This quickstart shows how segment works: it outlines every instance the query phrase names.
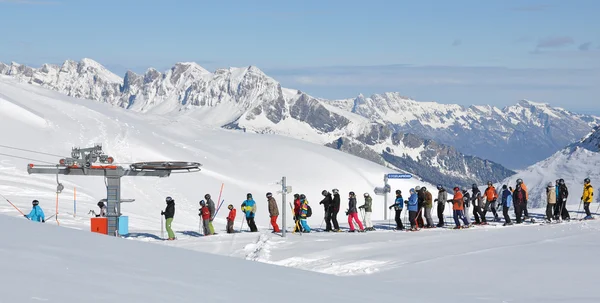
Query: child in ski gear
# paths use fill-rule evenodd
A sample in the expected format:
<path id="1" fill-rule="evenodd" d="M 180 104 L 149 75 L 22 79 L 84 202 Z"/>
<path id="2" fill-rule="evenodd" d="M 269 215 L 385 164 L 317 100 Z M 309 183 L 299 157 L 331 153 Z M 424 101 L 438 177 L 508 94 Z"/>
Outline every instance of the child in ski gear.
<path id="1" fill-rule="evenodd" d="M 226 229 L 227 227 L 227 233 L 234 233 L 233 225 L 235 220 L 236 214 L 236 210 L 232 204 L 228 205 L 229 213 L 227 217 L 227 224 Z"/>
<path id="2" fill-rule="evenodd" d="M 200 203 L 201 209 L 200 207 L 200 212 L 199 216 L 201 216 L 203 225 L 203 231 L 205 236 L 211 235 L 211 232 L 209 224 L 210 218 L 211 217 L 210 210 L 205 201 L 203 199 Z"/>
<path id="3" fill-rule="evenodd" d="M 470 226 L 469 222 L 464 214 L 464 206 L 465 200 L 462 192 L 459 187 L 454 187 L 454 195 L 453 199 L 447 201 L 453 203 L 453 217 L 456 225 L 454 229 L 460 229 L 461 227 L 459 219 L 462 219 L 465 226 Z"/>
<path id="4" fill-rule="evenodd" d="M 357 204 L 356 197 L 354 192 L 349 192 L 349 208 L 347 213 L 348 217 L 348 221 L 350 229 L 350 232 L 355 232 L 354 223 L 353 225 L 353 220 L 358 224 L 360 232 L 364 232 L 364 228 L 361 221 L 359 220 L 358 215 Z"/>
<path id="5" fill-rule="evenodd" d="M 463 212 L 462 214 L 464 218 L 465 218 L 468 226 L 472 225 L 470 221 L 470 209 L 471 197 L 467 189 L 463 187 L 462 191 L 463 201 Z"/>
<path id="6" fill-rule="evenodd" d="M 390 209 L 394 208 L 395 212 L 395 221 L 397 225 L 395 230 L 404 230 L 404 228 L 403 224 L 401 220 L 401 214 L 403 209 L 404 203 L 404 201 L 400 190 L 396 190 L 396 198 L 394 204 L 389 207 L 389 209 Z"/>
<path id="7" fill-rule="evenodd" d="M 522 223 L 523 216 L 523 212 L 525 207 L 526 199 L 526 195 L 524 190 L 522 189 L 521 184 L 517 184 L 515 190 L 513 194 L 513 200 L 515 208 L 516 221 L 517 225 Z"/>
<path id="8" fill-rule="evenodd" d="M 512 206 L 512 195 L 511 191 L 507 188 L 507 185 L 503 185 L 502 198 L 503 214 L 505 221 L 504 225 L 502 226 L 512 225 L 512 223 L 510 217 L 508 213 L 509 208 Z"/>
<path id="9" fill-rule="evenodd" d="M 422 187 L 421 190 L 423 192 L 424 198 L 424 204 L 423 204 L 425 212 L 425 216 L 427 224 L 424 228 L 433 228 L 434 226 L 433 220 L 431 215 L 431 211 L 433 206 L 433 201 L 432 194 L 428 191 L 426 187 Z"/>
<path id="10" fill-rule="evenodd" d="M 332 231 L 332 224 L 331 224 L 333 212 L 333 199 L 331 194 L 327 190 L 323 190 L 321 194 L 325 197 L 321 200 L 319 204 L 324 206 L 324 220 L 326 224 L 326 226 L 325 231 L 328 232 Z"/>
<path id="11" fill-rule="evenodd" d="M 251 232 L 256 232 L 258 231 L 254 220 L 256 211 L 256 204 L 252 197 L 252 193 L 248 193 L 247 195 L 247 199 L 242 203 L 241 208 L 242 212 L 244 212 L 246 216 L 247 223 L 249 227 Z"/>
<path id="12" fill-rule="evenodd" d="M 171 227 L 175 212 L 175 202 L 171 197 L 167 197 L 165 200 L 167 205 L 164 211 L 161 211 L 161 215 L 164 215 L 166 220 L 165 226 L 168 234 L 168 240 L 175 240 L 175 235 Z"/>
<path id="13" fill-rule="evenodd" d="M 445 189 L 442 185 L 438 185 L 437 187 L 438 191 L 438 198 L 433 202 L 437 202 L 437 214 L 439 222 L 438 221 L 437 227 L 444 227 L 445 223 L 444 217 L 445 203 L 447 203 L 447 193 Z"/>
<path id="14" fill-rule="evenodd" d="M 301 205 L 301 209 L 300 222 L 305 233 L 310 233 L 311 229 L 307 223 L 308 210 L 309 206 L 308 207 L 308 202 L 305 195 L 301 193 L 300 197 Z"/>
<path id="15" fill-rule="evenodd" d="M 488 181 L 488 186 L 485 191 L 484 193 L 485 199 L 486 197 L 486 202 L 483 208 L 483 215 L 484 219 L 487 213 L 490 209 L 494 215 L 494 219 L 495 223 L 500 221 L 498 214 L 496 210 L 496 202 L 498 198 L 497 194 L 496 189 L 491 181 Z"/>
<path id="16" fill-rule="evenodd" d="M 547 204 L 546 211 L 546 222 L 551 222 L 553 217 L 553 210 L 555 206 L 556 202 L 556 192 L 555 187 L 552 182 L 549 182 L 546 189 Z"/>
<path id="17" fill-rule="evenodd" d="M 583 194 L 581 198 L 584 204 L 584 209 L 586 213 L 586 217 L 583 218 L 586 220 L 593 219 L 593 218 L 590 211 L 590 203 L 593 202 L 593 188 L 591 184 L 591 180 L 587 177 L 584 181 L 584 187 Z"/>
<path id="18" fill-rule="evenodd" d="M 418 220 L 417 221 L 418 205 L 418 195 L 415 190 L 416 189 L 412 188 L 408 191 L 410 192 L 410 196 L 407 202 L 406 202 L 409 213 L 409 219 L 411 226 L 411 230 L 417 230 Z"/>
<path id="19" fill-rule="evenodd" d="M 300 195 L 296 193 L 295 195 L 294 193 L 294 214 L 295 228 L 294 232 L 300 232 L 302 231 L 302 227 L 300 223 L 301 203 L 300 199 Z"/>
<path id="20" fill-rule="evenodd" d="M 372 199 L 367 192 L 364 195 L 365 202 L 363 205 L 359 206 L 359 209 L 364 209 L 365 213 L 364 219 L 365 223 L 365 230 L 374 230 L 373 225 L 371 220 L 372 208 Z"/>
<path id="21" fill-rule="evenodd" d="M 473 184 L 472 187 L 472 192 L 471 201 L 473 208 L 473 213 L 475 221 L 474 224 L 480 225 L 479 224 L 485 225 L 487 222 L 482 209 L 483 204 L 482 202 L 483 198 L 477 184 Z"/>
<path id="22" fill-rule="evenodd" d="M 277 223 L 277 219 L 279 215 L 278 207 L 275 199 L 269 191 L 266 195 L 268 202 L 268 209 L 271 221 L 270 221 L 273 228 L 273 232 L 281 232 Z"/>
<path id="23" fill-rule="evenodd" d="M 33 200 L 32 203 L 32 209 L 28 215 L 23 216 L 32 221 L 40 222 L 45 223 L 45 217 L 44 213 L 42 209 L 39 205 L 39 201 L 37 200 Z"/>
<path id="24" fill-rule="evenodd" d="M 417 228 L 421 228 L 425 226 L 423 218 L 424 210 L 424 205 L 425 197 L 421 187 L 416 185 L 415 189 L 418 198 L 418 202 L 417 223 Z"/>
<path id="25" fill-rule="evenodd" d="M 210 215 L 208 223 L 210 233 L 212 236 L 215 232 L 214 233 L 214 228 L 212 222 L 214 218 L 215 214 L 215 204 L 211 198 L 210 194 L 207 194 L 204 196 L 206 200 L 206 204 L 210 213 Z"/>
<path id="26" fill-rule="evenodd" d="M 570 216 L 568 211 L 566 207 L 567 202 L 569 193 L 568 189 L 565 183 L 564 179 L 559 179 L 558 193 L 557 198 L 558 212 L 555 212 L 555 216 L 557 220 L 560 218 L 563 220 L 570 220 Z"/>
<path id="27" fill-rule="evenodd" d="M 339 232 L 340 230 L 337 218 L 338 213 L 340 209 L 341 200 L 338 189 L 333 189 L 332 191 L 333 195 L 332 216 L 331 214 L 333 226 L 334 231 Z"/>

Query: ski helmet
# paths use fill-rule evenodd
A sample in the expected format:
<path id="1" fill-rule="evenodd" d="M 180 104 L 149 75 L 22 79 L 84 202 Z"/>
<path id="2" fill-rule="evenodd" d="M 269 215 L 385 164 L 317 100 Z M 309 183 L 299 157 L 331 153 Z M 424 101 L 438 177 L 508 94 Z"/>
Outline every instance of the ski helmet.
<path id="1" fill-rule="evenodd" d="M 457 192 L 455 191 L 460 191 L 460 188 L 457 186 L 453 188 L 454 191 Z"/>
<path id="2" fill-rule="evenodd" d="M 209 194 L 205 194 L 204 198 L 207 200 L 209 200 L 211 197 L 211 195 Z"/>
<path id="3" fill-rule="evenodd" d="M 549 182 L 548 185 L 548 187 L 554 187 L 554 184 L 551 182 Z"/>
<path id="4" fill-rule="evenodd" d="M 507 185 L 505 183 L 502 187 L 503 189 L 507 189 Z"/>
<path id="5" fill-rule="evenodd" d="M 441 190 L 442 189 L 442 185 L 438 184 L 437 187 L 438 190 Z"/>
<path id="6" fill-rule="evenodd" d="M 39 205 L 39 201 L 37 200 L 33 200 L 32 203 L 32 205 L 37 206 L 35 205 Z"/>
<path id="7" fill-rule="evenodd" d="M 323 190 L 321 194 L 324 196 L 327 196 L 328 192 L 327 190 Z"/>
<path id="8" fill-rule="evenodd" d="M 564 179 L 560 178 L 562 179 L 559 179 L 559 184 L 564 185 L 565 183 Z"/>
<path id="9" fill-rule="evenodd" d="M 427 188 L 426 187 L 422 187 L 421 189 L 423 192 L 427 192 Z"/>
<path id="10" fill-rule="evenodd" d="M 584 181 L 585 184 L 588 184 L 592 181 L 588 178 L 585 178 Z"/>
<path id="11" fill-rule="evenodd" d="M 401 195 L 401 190 L 397 190 L 395 191 L 396 195 Z"/>
<path id="12" fill-rule="evenodd" d="M 232 210 L 234 208 L 232 204 L 229 204 L 228 207 L 229 210 Z"/>
<path id="13" fill-rule="evenodd" d="M 364 193 L 364 197 L 369 197 L 369 194 L 368 193 Z"/>
<path id="14" fill-rule="evenodd" d="M 335 188 L 331 191 L 335 194 L 339 194 L 339 190 L 336 188 Z"/>
<path id="15" fill-rule="evenodd" d="M 475 184 L 472 184 L 472 189 L 477 189 L 478 188 L 477 184 L 473 183 Z"/>
<path id="16" fill-rule="evenodd" d="M 267 199 L 268 198 L 272 197 L 272 193 L 270 192 L 269 191 L 266 195 Z"/>
<path id="17" fill-rule="evenodd" d="M 204 200 L 202 200 L 198 203 L 202 206 L 206 206 L 204 205 L 206 204 Z"/>
<path id="18" fill-rule="evenodd" d="M 252 199 L 252 194 L 251 193 L 247 193 L 247 199 Z"/>
<path id="19" fill-rule="evenodd" d="M 352 190 L 350 193 L 349 191 L 349 196 L 354 197 L 355 195 L 355 194 Z"/>
<path id="20" fill-rule="evenodd" d="M 97 204 L 98 207 L 102 208 L 104 206 L 104 202 L 103 201 L 99 201 Z"/>
<path id="21" fill-rule="evenodd" d="M 300 195 L 299 197 L 299 194 L 295 193 L 297 194 L 294 194 L 294 199 L 299 199 Z"/>
<path id="22" fill-rule="evenodd" d="M 414 189 L 416 190 L 414 191 L 420 191 L 421 189 L 421 187 L 420 186 L 416 186 Z"/>
<path id="23" fill-rule="evenodd" d="M 518 183 L 516 184 L 522 184 L 523 182 L 524 181 L 520 178 L 519 179 L 518 178 L 516 182 Z"/>
<path id="24" fill-rule="evenodd" d="M 307 199 L 305 198 L 307 197 L 303 194 L 300 194 L 300 196 L 299 196 L 301 200 Z"/>
<path id="25" fill-rule="evenodd" d="M 489 186 L 493 186 L 493 185 L 492 181 L 488 181 L 487 184 Z"/>
<path id="26" fill-rule="evenodd" d="M 173 202 L 173 201 L 172 197 L 168 196 L 169 197 L 166 197 L 165 201 L 168 203 Z"/>

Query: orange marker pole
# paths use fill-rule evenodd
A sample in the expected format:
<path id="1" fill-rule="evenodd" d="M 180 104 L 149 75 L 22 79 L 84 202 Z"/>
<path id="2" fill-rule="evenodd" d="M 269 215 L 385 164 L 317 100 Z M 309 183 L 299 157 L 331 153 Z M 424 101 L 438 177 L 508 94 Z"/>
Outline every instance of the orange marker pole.
<path id="1" fill-rule="evenodd" d="M 74 213 L 73 215 L 75 219 L 76 216 L 76 187 L 74 187 Z"/>

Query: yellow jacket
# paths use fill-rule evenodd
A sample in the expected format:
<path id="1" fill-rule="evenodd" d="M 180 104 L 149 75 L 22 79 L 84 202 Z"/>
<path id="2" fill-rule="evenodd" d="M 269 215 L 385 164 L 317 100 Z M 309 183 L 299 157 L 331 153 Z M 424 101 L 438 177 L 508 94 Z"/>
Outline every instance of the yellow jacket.
<path id="1" fill-rule="evenodd" d="M 584 187 L 582 199 L 584 203 L 585 202 L 588 203 L 593 202 L 593 186 L 592 188 L 591 184 L 585 184 Z"/>

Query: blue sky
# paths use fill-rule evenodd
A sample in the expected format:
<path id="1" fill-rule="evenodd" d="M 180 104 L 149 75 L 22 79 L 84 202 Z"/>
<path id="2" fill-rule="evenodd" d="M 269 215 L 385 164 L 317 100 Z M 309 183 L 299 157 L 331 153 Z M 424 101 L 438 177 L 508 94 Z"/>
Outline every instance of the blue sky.
<path id="1" fill-rule="evenodd" d="M 357 95 L 395 91 L 418 100 L 446 103 L 508 105 L 524 98 L 582 112 L 600 113 L 600 17 L 600 0 L 552 0 L 457 0 L 385 1 L 321 0 L 283 1 L 263 0 L 249 1 L 119 0 L 90 1 L 84 0 L 0 0 L 2 37 L 0 41 L 0 61 L 22 63 L 35 66 L 45 63 L 60 63 L 67 59 L 93 58 L 121 76 L 128 69 L 143 73 L 150 66 L 164 71 L 179 61 L 194 61 L 210 70 L 223 67 L 255 65 L 287 87 L 300 89 L 314 96 L 329 98 L 349 98 Z"/>

